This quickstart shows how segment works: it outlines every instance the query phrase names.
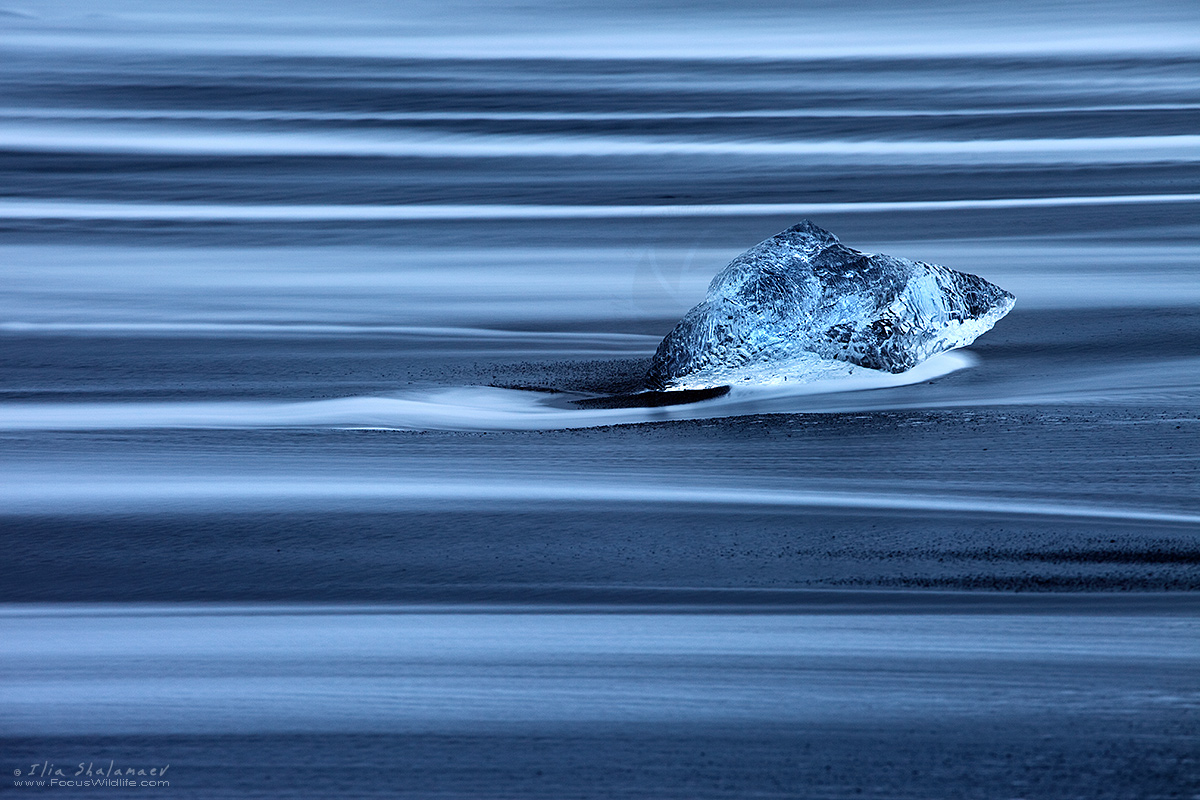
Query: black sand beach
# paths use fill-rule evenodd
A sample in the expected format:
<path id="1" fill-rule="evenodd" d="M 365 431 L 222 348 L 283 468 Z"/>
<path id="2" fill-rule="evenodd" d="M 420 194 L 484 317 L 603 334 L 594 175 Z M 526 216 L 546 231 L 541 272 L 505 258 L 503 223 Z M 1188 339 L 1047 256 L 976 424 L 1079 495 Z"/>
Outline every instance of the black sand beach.
<path id="1" fill-rule="evenodd" d="M 542 431 L 283 429 L 4 432 L 4 469 L 12 481 L 47 480 L 59 488 L 40 501 L 11 489 L 0 544 L 9 559 L 0 622 L 23 645 L 8 648 L 5 758 L 17 765 L 47 759 L 174 765 L 172 791 L 190 797 L 324 796 L 687 797 L 799 796 L 1172 797 L 1198 781 L 1194 751 L 1199 563 L 1196 496 L 1200 419 L 1193 404 L 1196 376 L 1169 367 L 1194 351 L 1196 314 L 1139 310 L 1106 314 L 1015 313 L 975 348 L 977 366 L 916 386 L 800 399 L 832 410 Z M 448 380 L 600 394 L 627 387 L 644 369 L 645 358 L 521 360 L 389 336 L 107 339 L 13 335 L 4 339 L 14 399 L 77 403 L 228 398 L 215 384 L 256 363 L 276 366 L 268 379 L 236 383 L 245 400 L 348 394 Z M 459 496 L 354 492 L 354 487 L 422 482 L 466 483 Z M 245 489 L 173 495 L 165 475 Z M 315 479 L 329 491 L 282 498 L 273 487 Z M 463 625 L 505 642 L 467 653 L 440 649 L 476 640 Z M 274 619 L 305 633 L 281 651 L 269 638 Z M 440 633 L 428 655 L 406 629 L 409 619 Z M 588 632 L 592 619 L 610 620 L 626 650 Z M 514 489 L 514 481 L 563 489 L 550 499 Z M 146 492 L 83 491 L 100 478 Z M 1102 331 L 1121 329 L 1127 349 L 1114 355 Z M 765 624 L 771 630 L 750 641 L 729 636 Z M 156 390 L 135 384 L 155 362 Z M 383 630 L 355 640 L 360 618 Z M 94 387 L 67 374 L 106 374 Z M 1039 403 L 1033 386 L 1058 395 Z M 126 696 L 112 682 L 136 681 Z M 1122 366 L 1162 364 L 1133 374 Z"/>
<path id="2" fill-rule="evenodd" d="M 521 798 L 1187 798 L 1200 796 L 1200 175 L 1200 21 L 1188 4 L 833 5 L 740 9 L 625 3 L 608 16 L 581 6 L 405 3 L 404 18 L 376 5 L 156 4 L 154 11 L 108 0 L 81 14 L 45 1 L 0 11 L 0 760 L 4 792 L 69 791 L 73 796 Z M 852 246 L 975 272 L 1016 295 L 1017 308 L 968 349 L 933 358 L 907 375 L 813 388 L 740 386 L 685 404 L 634 403 L 655 347 L 731 257 L 806 217 Z M 107 784 L 118 767 L 133 768 L 133 784 Z"/>
<path id="3" fill-rule="evenodd" d="M 557 430 L 456 432 L 363 429 L 6 431 L 3 468 L 11 477 L 51 475 L 61 488 L 3 523 L 3 549 L 21 566 L 2 585 L 6 601 L 172 601 L 521 602 L 595 596 L 611 603 L 649 591 L 802 589 L 820 587 L 1030 591 L 1191 591 L 1200 579 L 1197 544 L 1200 418 L 1195 409 L 1200 373 L 1186 369 L 1200 345 L 1200 315 L 1190 311 L 1137 309 L 1100 312 L 1015 312 L 973 349 L 978 365 L 920 385 L 790 400 L 828 410 Z M 540 363 L 463 345 L 393 335 L 226 338 L 10 336 L 4 340 L 10 399 L 61 403 L 86 415 L 94 402 L 226 400 L 231 380 L 242 400 L 366 394 L 439 383 L 518 385 L 584 396 L 627 390 L 644 371 L 645 359 L 546 359 Z M 514 478 L 564 487 L 564 495 L 542 499 L 511 487 L 511 496 L 357 496 L 355 483 L 442 481 L 502 485 Z M 87 473 L 146 487 L 170 472 L 263 489 L 196 499 L 87 493 Z M 278 500 L 270 485 L 325 477 L 341 480 L 347 493 Z"/>

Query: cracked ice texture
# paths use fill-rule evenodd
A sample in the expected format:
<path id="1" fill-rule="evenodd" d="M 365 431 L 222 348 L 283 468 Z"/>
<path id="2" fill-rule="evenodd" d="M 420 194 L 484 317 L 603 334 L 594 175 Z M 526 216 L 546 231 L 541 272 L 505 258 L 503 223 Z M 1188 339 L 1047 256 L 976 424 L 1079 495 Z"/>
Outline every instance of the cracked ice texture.
<path id="1" fill-rule="evenodd" d="M 804 380 L 817 364 L 827 367 L 816 371 L 827 374 L 830 360 L 896 374 L 907 370 L 935 354 L 970 344 L 1013 308 L 1014 296 L 979 277 L 936 265 L 879 254 L 866 254 L 843 246 L 835 236 L 806 220 L 764 241 L 736 258 L 711 281 L 705 300 L 689 311 L 659 346 L 647 377 L 651 388 L 722 384 L 753 374 L 754 379 L 792 377 Z"/>

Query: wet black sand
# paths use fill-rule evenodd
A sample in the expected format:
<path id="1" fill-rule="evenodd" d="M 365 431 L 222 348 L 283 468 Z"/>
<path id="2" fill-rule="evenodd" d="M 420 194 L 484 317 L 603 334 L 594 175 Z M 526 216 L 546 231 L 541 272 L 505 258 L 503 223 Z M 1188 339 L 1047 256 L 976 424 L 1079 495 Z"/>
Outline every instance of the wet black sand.
<path id="1" fill-rule="evenodd" d="M 955 796 L 985 798 L 1183 798 L 1196 784 L 1195 750 L 1187 744 L 1196 727 L 1188 715 L 1164 712 L 1132 721 L 1115 717 L 1082 724 L 1079 718 L 959 720 L 936 723 L 887 723 L 804 726 L 758 724 L 733 726 L 589 726 L 489 733 L 224 735 L 197 736 L 29 737 L 0 740 L 11 763 L 38 762 L 48 753 L 61 754 L 74 774 L 78 760 L 172 765 L 170 796 L 225 798 L 296 796 L 384 797 L 468 796 L 545 798 L 740 797 L 913 798 Z M 75 795 L 102 796 L 85 789 Z"/>
<path id="2" fill-rule="evenodd" d="M 103 0 L 71 17 L 0 8 L 0 274 L 0 792 L 35 762 L 171 764 L 171 786 L 121 796 L 523 798 L 1195 798 L 1200 789 L 1197 627 L 1200 611 L 1200 315 L 1197 309 L 1197 97 L 1194 12 L 1178 4 L 1004 5 L 688 9 L 687 24 L 716 44 L 648 58 L 685 16 L 679 8 L 637 2 L 616 8 L 621 32 L 595 44 L 596 11 L 533 3 L 515 20 L 487 5 L 403 9 L 405 19 L 371 25 L 382 5 L 332 9 L 299 3 L 265 19 L 253 3 L 184 10 L 163 2 L 154 20 Z M 277 403 L 512 386 L 557 407 L 637 391 L 655 346 L 729 257 L 808 215 L 852 246 L 945 263 L 1014 291 L 1017 309 L 971 348 L 976 365 L 914 386 L 808 398 L 738 418 L 666 421 L 670 408 L 646 410 L 643 424 L 569 430 L 401 431 L 255 425 L 240 429 L 17 430 L 15 404 L 59 404 L 57 420 L 146 403 Z M 725 41 L 758 43 L 790 29 L 830 51 L 729 58 Z M 379 54 L 340 27 L 358 14 L 368 37 L 415 36 L 425 55 Z M 579 34 L 586 51 L 531 58 L 528 35 L 554 22 L 541 45 Z M 497 37 L 489 59 L 442 35 L 456 31 Z M 368 219 L 372 210 L 418 212 L 441 203 L 450 219 Z M 808 204 L 804 212 L 746 211 L 759 203 Z M 507 204 L 549 212 L 510 220 Z M 873 45 L 915 48 L 882 58 Z M 627 46 L 638 27 L 649 52 Z"/>
<path id="3" fill-rule="evenodd" d="M 1 659 L 13 695 L 3 746 L 6 767 L 24 771 L 47 760 L 71 775 L 89 765 L 168 766 L 171 795 L 187 797 L 343 796 L 348 797 L 901 797 L 1060 798 L 1187 797 L 1200 783 L 1195 754 L 1195 596 L 957 595 L 819 592 L 786 610 L 681 605 L 650 612 L 613 606 L 508 607 L 428 608 L 141 606 L 6 610 L 0 624 L 21 639 Z M 92 787 L 74 793 L 95 797 L 113 790 Z M 130 682 L 139 687 L 133 695 L 111 688 Z"/>
<path id="4" fill-rule="evenodd" d="M 397 479 L 431 470 L 450 475 L 571 474 L 584 482 L 615 474 L 650 483 L 824 488 L 840 491 L 963 494 L 1011 503 L 1011 511 L 900 511 L 827 508 L 689 507 L 670 502 L 628 504 L 498 501 L 385 509 L 148 511 L 4 517 L 0 543 L 13 566 L 2 586 L 5 600 L 310 600 L 375 601 L 564 599 L 576 591 L 699 587 L 791 589 L 818 586 L 926 587 L 948 589 L 1097 591 L 1192 590 L 1200 587 L 1200 556 L 1194 524 L 1050 515 L 1021 511 L 1031 501 L 1080 507 L 1193 510 L 1198 476 L 1194 452 L 1200 421 L 1181 410 L 1025 408 L 1000 410 L 879 412 L 869 415 L 782 415 L 557 432 L 458 434 L 354 431 L 71 434 L 7 437 L 8 460 L 40 465 L 101 458 L 117 444 L 140 464 L 212 464 L 234 476 L 267 470 L 395 475 Z"/>
<path id="5" fill-rule="evenodd" d="M 247 501 L 43 508 L 0 516 L 2 628 L 28 614 L 46 642 L 10 645 L 0 658 L 15 709 L 32 691 L 46 704 L 0 725 L 5 770 L 40 762 L 172 763 L 172 795 L 184 797 L 905 797 L 1056 798 L 1190 797 L 1197 789 L 1194 630 L 1200 585 L 1197 527 L 1200 431 L 1195 375 L 1178 368 L 1200 350 L 1196 312 L 1179 309 L 1015 312 L 973 348 L 977 365 L 925 384 L 808 400 L 829 410 L 566 430 L 466 432 L 320 429 L 4 431 L 0 468 L 15 481 L 35 474 L 64 491 L 106 479 L 144 484 L 186 474 L 241 483 L 300 480 L 521 482 L 723 492 L 724 501 L 521 499 Z M 74 403 L 312 399 L 477 384 L 535 389 L 553 403 L 630 391 L 645 373 L 645 354 L 581 355 L 578 344 L 497 342 L 385 334 L 300 336 L 54 335 L 7 331 L 0 339 L 8 401 Z M 339 614 L 404 615 L 431 609 L 447 621 L 446 642 L 463 644 L 454 620 L 492 614 L 499 632 L 520 618 L 538 634 L 499 656 L 454 657 L 425 668 L 399 637 L 390 652 L 334 656 L 338 632 L 279 656 L 265 644 L 237 661 L 190 646 L 164 661 L 142 628 L 157 615 L 212 615 L 213 630 L 246 631 L 275 614 L 309 614 L 306 631 Z M 878 650 L 870 657 L 780 659 L 773 649 L 806 641 L 802 632 L 748 647 L 732 661 L 648 648 L 593 665 L 554 619 L 624 618 L 672 643 L 671 620 L 776 619 L 831 627 L 850 647 L 861 619 L 899 633 L 930 625 L 964 652 Z M 680 707 L 665 697 L 630 719 L 569 719 L 546 704 L 613 693 L 613 713 L 663 692 L 694 686 L 702 699 Z M 762 491 L 924 499 L 914 508 L 768 504 L 742 493 Z M 314 690 L 378 698 L 376 721 L 316 710 L 299 723 L 288 710 Z M 74 636 L 52 631 L 99 602 L 116 604 L 93 633 L 111 639 L 103 654 L 73 663 Z M 262 702 L 204 699 L 223 680 L 240 687 L 275 682 Z M 427 703 L 442 703 L 440 715 L 414 718 L 394 696 L 429 683 Z M 165 704 L 184 704 L 151 734 L 122 721 Z M 511 697 L 504 721 L 471 717 L 459 705 Z M 728 720 L 748 699 L 768 697 L 775 710 Z M 1103 624 L 1121 655 L 1099 653 L 1089 624 Z M 157 701 L 143 695 L 156 680 L 172 682 Z M 714 631 L 700 640 L 716 648 L 727 634 Z M 979 640 L 1007 628 L 997 649 Z M 613 328 L 644 334 L 646 322 Z M 77 695 L 79 712 L 59 708 Z"/>
<path id="6" fill-rule="evenodd" d="M 764 507 L 754 500 L 696 507 L 666 499 L 631 502 L 479 500 L 262 507 L 238 503 L 172 510 L 159 505 L 3 515 L 0 542 L 10 565 L 0 595 L 6 601 L 243 600 L 560 602 L 589 595 L 618 603 L 622 593 L 692 589 L 916 588 L 1006 591 L 1190 591 L 1200 586 L 1200 550 L 1195 523 L 1146 519 L 1147 512 L 1195 516 L 1200 478 L 1200 418 L 1196 375 L 1176 365 L 1200 350 L 1200 314 L 1174 309 L 1076 312 L 1015 312 L 973 348 L 980 364 L 925 384 L 817 399 L 834 407 L 830 413 L 780 414 L 555 431 L 421 432 L 320 429 L 4 432 L 2 469 L 14 476 L 40 470 L 66 486 L 105 475 L 200 474 L 242 480 L 330 475 L 350 479 L 542 480 L 675 487 L 934 497 L 924 508 Z M 627 391 L 644 373 L 645 357 L 523 359 L 512 347 L 389 336 L 197 338 L 9 335 L 0 336 L 6 366 L 3 390 L 9 400 L 74 402 L 119 400 L 306 399 L 475 383 L 561 391 L 551 401 Z M 1152 372 L 1121 373 L 1130 365 L 1161 364 Z M 938 497 L 979 505 L 939 508 Z"/>

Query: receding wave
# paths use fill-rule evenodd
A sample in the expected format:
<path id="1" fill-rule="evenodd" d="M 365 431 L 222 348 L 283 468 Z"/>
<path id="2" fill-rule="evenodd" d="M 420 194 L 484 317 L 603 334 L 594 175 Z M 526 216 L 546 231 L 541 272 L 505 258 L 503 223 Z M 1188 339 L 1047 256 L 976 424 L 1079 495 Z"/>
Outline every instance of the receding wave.
<path id="1" fill-rule="evenodd" d="M 259 132 L 185 129 L 177 130 L 146 126 L 77 127 L 8 124 L 0 128 L 0 148 L 8 150 L 179 154 L 184 155 L 331 156 L 451 158 L 690 156 L 811 157 L 826 159 L 883 159 L 893 164 L 905 160 L 972 163 L 1029 164 L 1064 163 L 1196 162 L 1200 150 L 1200 135 L 1186 134 L 1036 138 L 913 140 L 869 140 L 803 139 L 781 140 L 570 135 L 551 136 L 524 134 L 482 136 L 447 132 L 428 134 L 400 130 L 377 136 L 345 133 L 331 135 L 312 132 Z"/>
<path id="2" fill-rule="evenodd" d="M 875 201 L 849 202 L 623 205 L 461 204 L 347 205 L 319 204 L 156 204 L 23 200 L 0 200 L 0 219 L 32 219 L 162 221 L 382 221 L 610 219 L 764 216 L 797 216 L 823 214 L 1004 209 L 1200 203 L 1200 193 L 1165 193 L 1161 194 L 999 198 L 908 201 Z"/>
<path id="3" fill-rule="evenodd" d="M 577 345 L 596 345 L 630 349 L 640 352 L 657 344 L 659 337 L 649 335 L 605 332 L 526 331 L 442 326 L 371 325 L 330 323 L 172 322 L 34 322 L 10 321 L 0 323 L 0 331 L 15 333 L 140 334 L 195 334 L 236 335 L 245 334 L 292 335 L 315 334 L 349 335 L 360 334 L 399 335 L 411 338 L 445 340 L 493 340 L 525 342 L 567 342 Z"/>
<path id="4" fill-rule="evenodd" d="M 428 19 L 410 20 L 400 28 L 384 16 L 376 21 L 387 33 L 346 32 L 344 15 L 326 19 L 322 30 L 265 25 L 239 7 L 233 16 L 242 20 L 237 28 L 200 20 L 193 9 L 175 29 L 144 25 L 98 32 L 33 27 L 0 32 L 0 45 L 51 50 L 103 50 L 138 53 L 202 54 L 413 59 L 676 59 L 709 61 L 763 59 L 806 60 L 953 57 L 1071 56 L 1105 54 L 1187 54 L 1195 51 L 1199 40 L 1187 17 L 1161 11 L 1134 16 L 1088 5 L 1089 17 L 1069 14 L 1051 15 L 1047 24 L 1044 5 L 1032 14 L 1039 25 L 1012 28 L 1013 14 L 964 31 L 941 6 L 934 15 L 919 5 L 907 9 L 910 20 L 886 14 L 887 24 L 869 24 L 861 13 L 832 26 L 824 18 L 834 7 L 782 16 L 768 15 L 748 26 L 746 15 L 708 17 L 702 26 L 669 31 L 660 16 L 640 14 L 637 22 L 585 33 L 554 18 L 562 12 L 532 3 L 520 33 L 511 29 L 511 20 L 481 12 L 470 33 L 447 33 L 444 9 L 430 28 Z M 585 24 L 589 28 L 598 21 L 590 17 Z M 410 4 L 403 5 L 406 18 L 410 15 Z M 1028 11 L 1016 14 L 1024 21 Z"/>
<path id="5" fill-rule="evenodd" d="M 241 506 L 251 508 L 285 507 L 292 509 L 315 505 L 326 509 L 345 502 L 360 510 L 377 506 L 438 507 L 448 503 L 547 503 L 658 504 L 697 507 L 824 508 L 871 511 L 912 511 L 981 514 L 992 516 L 1032 516 L 1098 520 L 1188 524 L 1200 524 L 1200 514 L 1185 511 L 970 494 L 910 492 L 894 486 L 891 491 L 808 489 L 788 489 L 670 482 L 658 476 L 630 474 L 618 482 L 605 475 L 575 474 L 566 480 L 548 471 L 535 475 L 524 474 L 507 479 L 475 478 L 468 480 L 440 475 L 381 479 L 364 476 L 332 477 L 305 475 L 180 475 L 164 478 L 158 475 L 122 474 L 101 477 L 91 474 L 80 480 L 54 481 L 37 475 L 15 476 L 0 487 L 0 508 L 9 513 L 144 510 Z"/>
<path id="6" fill-rule="evenodd" d="M 351 112 L 344 111 L 229 109 L 192 109 L 0 108 L 0 119 L 99 120 L 194 120 L 199 121 L 342 122 L 533 121 L 614 121 L 771 119 L 867 119 L 880 118 L 1032 116 L 1106 112 L 1187 111 L 1200 110 L 1198 103 L 1123 103 L 1102 105 L 1022 106 L 987 108 L 771 108 L 732 110 L 674 111 L 548 111 L 536 110 L 390 111 Z"/>
<path id="7" fill-rule="evenodd" d="M 912 370 L 898 375 L 861 369 L 851 376 L 799 384 L 736 387 L 726 396 L 687 405 L 650 408 L 581 409 L 560 405 L 552 394 L 488 387 L 460 387 L 392 396 L 358 397 L 299 402 L 249 401 L 145 403 L 52 403 L 0 405 L 0 430 L 88 430 L 173 428 L 212 429 L 323 427 L 358 427 L 406 430 L 541 430 L 581 428 L 671 420 L 709 418 L 793 410 L 792 400 L 799 397 L 901 386 L 926 381 L 968 367 L 974 362 L 968 353 L 952 352 L 937 355 Z"/>

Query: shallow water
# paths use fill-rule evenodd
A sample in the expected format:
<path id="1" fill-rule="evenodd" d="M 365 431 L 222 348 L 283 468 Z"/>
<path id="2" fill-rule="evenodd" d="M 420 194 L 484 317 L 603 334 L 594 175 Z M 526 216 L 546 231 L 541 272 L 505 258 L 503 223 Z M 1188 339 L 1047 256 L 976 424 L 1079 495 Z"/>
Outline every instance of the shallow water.
<path id="1" fill-rule="evenodd" d="M 8 567 L 0 584 L 0 742 L 6 771 L 45 760 L 171 761 L 179 796 L 1146 797 L 1196 794 L 1194 592 L 1200 585 L 1200 16 L 1194 3 L 811 4 L 566 4 L 226 2 L 195 4 L 109 0 L 88 5 L 40 0 L 0 7 L 0 547 Z M 667 409 L 576 409 L 571 399 L 635 390 L 657 343 L 731 257 L 806 216 L 850 245 L 977 273 L 1017 295 L 1016 309 L 973 345 L 901 376 L 858 376 L 826 386 L 736 387 L 725 397 Z"/>
<path id="2" fill-rule="evenodd" d="M 697 771 L 720 781 L 716 794 L 740 794 L 759 784 L 761 771 L 835 795 L 867 786 L 873 794 L 904 792 L 911 779 L 895 760 L 921 768 L 926 786 L 952 790 L 962 767 L 944 764 L 945 742 L 964 736 L 992 759 L 997 748 L 1010 754 L 986 771 L 1006 782 L 1021 781 L 1011 758 L 1028 758 L 1032 747 L 1085 768 L 1121 764 L 1107 790 L 1168 792 L 1180 776 L 1178 736 L 1196 702 L 1196 619 L 1145 613 L 1156 605 L 1079 604 L 1073 609 L 993 606 L 963 612 L 884 611 L 867 598 L 864 607 L 799 606 L 790 613 L 636 613 L 620 608 L 542 610 L 486 608 L 458 610 L 252 606 L 33 607 L 0 613 L 5 638 L 2 740 L 22 779 L 86 780 L 96 769 L 164 767 L 172 793 L 188 796 L 259 796 L 336 791 L 345 794 L 494 794 L 499 783 L 507 793 L 538 797 L 587 796 L 600 784 L 616 795 L 715 793 L 697 782 Z M 1132 736 L 1151 743 L 1152 754 L 1139 764 L 1114 754 Z M 1030 740 L 1027 729 L 1049 724 L 1075 727 L 1074 735 Z M 1033 785 L 1040 789 L 1074 770 L 1040 764 Z M 1100 776 L 1086 771 L 1077 787 L 1106 792 Z M 1097 749 L 1091 756 L 1074 750 L 1079 743 Z"/>

